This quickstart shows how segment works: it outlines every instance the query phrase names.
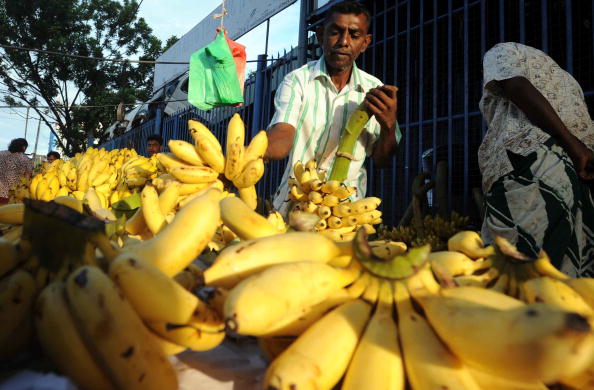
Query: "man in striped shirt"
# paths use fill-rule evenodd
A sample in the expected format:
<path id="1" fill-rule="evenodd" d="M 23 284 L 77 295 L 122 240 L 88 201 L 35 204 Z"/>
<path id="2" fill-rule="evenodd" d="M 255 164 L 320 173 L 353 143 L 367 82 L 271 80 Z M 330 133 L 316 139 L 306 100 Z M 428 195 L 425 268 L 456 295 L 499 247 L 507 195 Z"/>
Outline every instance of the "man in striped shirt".
<path id="1" fill-rule="evenodd" d="M 319 60 L 310 62 L 287 75 L 277 90 L 275 101 L 276 112 L 268 128 L 269 145 L 265 157 L 272 160 L 279 160 L 289 156 L 287 166 L 273 203 L 275 208 L 285 214 L 288 210 L 288 181 L 296 161 L 306 162 L 315 158 L 320 169 L 328 171 L 333 165 L 342 131 L 350 114 L 362 103 L 373 116 L 362 133 L 356 145 L 345 184 L 357 187 L 355 198 L 365 197 L 367 176 L 363 163 L 367 155 L 372 156 L 375 166 L 382 167 L 389 163 L 401 137 L 396 118 L 397 106 L 396 87 L 382 84 L 380 80 L 358 69 L 354 61 L 366 50 L 372 38 L 369 32 L 370 16 L 368 11 L 357 1 L 346 0 L 331 7 L 322 26 L 317 29 L 316 34 L 324 54 Z"/>

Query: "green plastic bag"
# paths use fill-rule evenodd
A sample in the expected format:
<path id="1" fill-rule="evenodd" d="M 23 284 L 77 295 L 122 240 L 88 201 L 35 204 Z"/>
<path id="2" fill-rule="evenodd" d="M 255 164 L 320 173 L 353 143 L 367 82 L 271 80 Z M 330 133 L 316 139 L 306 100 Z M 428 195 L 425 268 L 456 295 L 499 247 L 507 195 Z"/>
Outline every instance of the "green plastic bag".
<path id="1" fill-rule="evenodd" d="M 217 35 L 215 40 L 205 47 L 192 54 L 190 60 L 188 101 L 197 108 L 204 110 L 208 110 L 215 107 L 233 105 L 243 102 L 243 96 L 236 69 L 236 65 L 231 51 L 222 30 Z"/>

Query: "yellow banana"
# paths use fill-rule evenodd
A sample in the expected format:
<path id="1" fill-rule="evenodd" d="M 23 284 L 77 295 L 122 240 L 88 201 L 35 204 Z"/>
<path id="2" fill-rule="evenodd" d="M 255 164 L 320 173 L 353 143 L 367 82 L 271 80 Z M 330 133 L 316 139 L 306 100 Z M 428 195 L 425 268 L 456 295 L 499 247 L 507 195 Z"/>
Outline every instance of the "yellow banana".
<path id="1" fill-rule="evenodd" d="M 26 317 L 29 314 L 34 303 L 37 290 L 36 283 L 31 274 L 21 269 L 18 269 L 0 281 L 0 338 L 2 339 L 14 332 L 16 328 Z"/>
<path id="2" fill-rule="evenodd" d="M 332 207 L 332 213 L 334 216 L 341 217 L 346 217 L 352 214 L 352 209 L 350 208 L 350 204 L 346 203 L 342 203 L 344 204 L 339 204 L 336 206 Z"/>
<path id="3" fill-rule="evenodd" d="M 366 327 L 347 370 L 341 389 L 346 390 L 405 390 L 405 376 L 402 357 L 398 339 L 398 329 L 393 316 L 393 299 L 391 283 L 383 280 L 379 294 L 379 301 L 374 313 Z"/>
<path id="4" fill-rule="evenodd" d="M 440 295 L 447 297 L 465 300 L 483 305 L 497 309 L 503 310 L 512 309 L 525 306 L 525 303 L 519 300 L 499 292 L 492 290 L 478 287 L 464 286 L 463 287 L 445 288 L 440 290 Z"/>
<path id="5" fill-rule="evenodd" d="M 258 202 L 257 192 L 254 184 L 251 186 L 243 188 L 238 188 L 238 191 L 240 199 L 244 201 L 247 206 L 252 210 L 256 210 Z"/>
<path id="6" fill-rule="evenodd" d="M 200 136 L 208 138 L 216 147 L 219 152 L 223 152 L 221 146 L 219 142 L 212 132 L 201 123 L 193 118 L 188 121 L 188 130 L 191 136 L 192 136 L 196 142 L 199 135 Z"/>
<path id="7" fill-rule="evenodd" d="M 158 153 L 157 156 L 158 161 L 163 165 L 168 172 L 175 168 L 180 167 L 189 167 L 193 165 L 185 162 L 177 157 L 171 153 Z"/>
<path id="8" fill-rule="evenodd" d="M 338 269 L 323 263 L 311 262 L 277 264 L 242 281 L 230 291 L 224 305 L 224 311 L 227 325 L 229 329 L 238 333 L 249 335 L 265 335 L 269 328 L 294 311 L 301 311 L 306 308 L 321 302 L 334 292 L 355 280 L 361 269 L 357 267 L 350 267 L 346 269 Z"/>
<path id="9" fill-rule="evenodd" d="M 163 215 L 166 215 L 174 210 L 177 205 L 178 199 L 180 194 L 180 190 L 181 184 L 177 182 L 172 182 L 159 194 L 158 201 L 160 210 Z"/>
<path id="10" fill-rule="evenodd" d="M 111 262 L 109 268 L 109 274 L 122 291 L 135 310 L 143 320 L 153 320 L 174 323 L 187 323 L 198 306 L 198 298 L 148 262 L 129 254 L 124 253 Z"/>
<path id="11" fill-rule="evenodd" d="M 57 367 L 59 371 L 73 380 L 76 385 L 85 390 L 110 390 L 115 388 L 91 354 L 86 346 L 77 329 L 66 300 L 64 282 L 53 282 L 44 289 L 37 300 L 35 312 L 35 322 L 38 339 L 45 353 Z"/>
<path id="12" fill-rule="evenodd" d="M 361 297 L 361 298 L 374 306 L 379 296 L 380 280 L 373 276 L 371 276 L 367 285 Z"/>
<path id="13" fill-rule="evenodd" d="M 176 181 L 173 183 L 179 183 L 179 189 L 178 187 L 179 196 L 181 196 L 193 194 L 204 189 L 210 185 L 210 183 L 203 183 L 195 184 L 181 183 Z"/>
<path id="14" fill-rule="evenodd" d="M 290 186 L 289 196 L 292 201 L 297 202 L 304 200 L 305 200 L 307 195 L 305 194 L 299 185 L 295 184 Z"/>
<path id="15" fill-rule="evenodd" d="M 487 269 L 491 267 L 492 263 L 491 261 L 473 260 L 461 252 L 451 251 L 438 251 L 429 253 L 428 260 L 433 271 L 442 283 L 451 283 L 453 277 L 463 275 L 472 275 L 474 272 Z"/>
<path id="16" fill-rule="evenodd" d="M 139 244 L 124 248 L 123 251 L 134 253 L 140 257 L 156 265 L 162 272 L 171 277 L 180 272 L 198 256 L 206 246 L 213 236 L 215 231 L 219 224 L 220 213 L 219 202 L 221 191 L 214 189 L 210 189 L 202 195 L 194 199 L 180 209 L 172 222 L 168 225 L 156 236 Z"/>
<path id="17" fill-rule="evenodd" d="M 68 277 L 66 285 L 67 296 L 73 317 L 85 344 L 91 348 L 91 353 L 117 388 L 133 389 L 177 389 L 177 377 L 173 368 L 132 307 L 122 297 L 108 276 L 96 267 L 84 266 L 75 271 Z"/>
<path id="18" fill-rule="evenodd" d="M 246 164 L 243 158 L 244 150 L 244 146 L 238 143 L 234 143 L 226 147 L 228 151 L 226 156 L 225 167 L 225 176 L 227 179 L 232 181 L 240 175 L 244 165 Z"/>
<path id="19" fill-rule="evenodd" d="M 492 246 L 484 247 L 483 241 L 478 233 L 474 231 L 460 231 L 448 239 L 448 251 L 457 251 L 463 253 L 473 259 L 486 258 L 492 255 L 494 251 Z"/>
<path id="20" fill-rule="evenodd" d="M 195 147 L 201 158 L 213 169 L 218 173 L 223 173 L 225 169 L 225 158 L 222 152 L 220 144 L 217 139 L 213 135 L 214 140 L 207 136 L 200 135 L 196 138 L 196 142 Z"/>
<path id="21" fill-rule="evenodd" d="M 325 195 L 322 201 L 322 205 L 329 207 L 333 207 L 338 205 L 339 203 L 339 198 L 333 195 L 329 194 L 328 194 L 326 195 Z"/>
<path id="22" fill-rule="evenodd" d="M 204 165 L 204 161 L 199 155 L 194 145 L 182 140 L 169 140 L 168 145 L 172 153 L 179 159 L 189 164 L 197 166 Z"/>
<path id="23" fill-rule="evenodd" d="M 247 163 L 240 174 L 233 180 L 234 185 L 239 188 L 244 188 L 252 186 L 256 184 L 264 174 L 264 163 L 262 158 L 257 158 L 259 159 L 252 160 Z"/>
<path id="24" fill-rule="evenodd" d="M 326 194 L 331 194 L 338 189 L 341 185 L 340 181 L 335 180 L 331 180 L 324 183 L 323 184 L 321 188 L 321 191 Z"/>
<path id="25" fill-rule="evenodd" d="M 6 274 L 12 270 L 18 265 L 19 261 L 19 255 L 17 252 L 17 248 L 15 244 L 5 239 L 4 236 L 0 236 L 0 277 L 2 277 Z"/>
<path id="26" fill-rule="evenodd" d="M 43 176 L 42 174 L 36 174 L 32 179 L 29 188 L 30 193 L 33 199 L 38 199 L 36 195 L 37 187 L 39 183 Z"/>
<path id="27" fill-rule="evenodd" d="M 173 168 L 170 172 L 173 176 L 180 181 L 184 183 L 194 184 L 207 183 L 214 182 L 218 177 L 218 173 L 210 167 L 204 166 L 195 166 L 185 167 L 182 166 Z"/>
<path id="28" fill-rule="evenodd" d="M 534 267 L 538 273 L 544 276 L 548 276 L 557 279 L 566 281 L 569 280 L 569 276 L 568 276 L 559 270 L 552 264 L 550 259 L 547 254 L 543 251 L 541 251 L 537 259 L 533 263 Z"/>
<path id="29" fill-rule="evenodd" d="M 138 235 L 144 231 L 147 227 L 145 221 L 144 215 L 143 214 L 142 207 L 139 207 L 132 217 L 126 220 L 124 228 L 130 234 L 134 235 Z"/>
<path id="30" fill-rule="evenodd" d="M 369 243 L 371 250 L 374 255 L 383 259 L 391 259 L 396 256 L 400 255 L 406 252 L 407 246 L 404 242 L 385 240 L 381 241 L 370 241 Z"/>
<path id="31" fill-rule="evenodd" d="M 310 327 L 279 356 L 268 367 L 264 381 L 264 388 L 279 390 L 308 389 L 331 389 L 338 382 L 345 372 L 369 317 L 371 308 L 368 304 L 360 300 L 356 300 L 344 304 L 335 309 Z M 332 340 L 332 343 L 321 343 L 320 340 Z"/>
<path id="32" fill-rule="evenodd" d="M 306 261 L 323 263 L 327 263 L 341 254 L 340 248 L 333 241 L 322 235 L 309 232 L 292 232 L 275 236 L 257 238 L 257 239 L 240 242 L 225 249 L 219 254 L 212 265 L 204 271 L 204 280 L 206 284 L 220 286 L 228 288 L 234 286 L 243 279 L 275 264 Z M 307 251 L 302 250 L 307 247 Z"/>
<path id="33" fill-rule="evenodd" d="M 268 140 L 266 131 L 261 130 L 253 137 L 246 149 L 244 155 L 245 161 L 250 162 L 250 161 L 263 158 L 268 146 Z"/>
<path id="34" fill-rule="evenodd" d="M 275 226 L 270 223 L 267 219 L 254 211 L 242 199 L 235 197 L 228 197 L 220 201 L 221 217 L 223 223 L 241 239 L 245 240 L 274 235 L 279 233 Z"/>
<path id="35" fill-rule="evenodd" d="M 376 197 L 367 197 L 351 203 L 352 212 L 355 214 L 361 214 L 369 212 L 377 209 L 377 208 L 381 203 L 381 199 Z"/>
<path id="36" fill-rule="evenodd" d="M 356 188 L 351 186 L 346 186 L 342 184 L 337 189 L 331 193 L 333 195 L 339 199 L 345 199 L 355 194 L 356 192 Z"/>
<path id="37" fill-rule="evenodd" d="M 523 282 L 521 286 L 525 299 L 529 303 L 542 302 L 553 305 L 568 311 L 575 312 L 593 319 L 594 315 L 594 311 L 586 302 L 577 291 L 560 280 L 549 277 L 539 277 L 541 278 L 530 279 Z"/>
<path id="38" fill-rule="evenodd" d="M 7 204 L 0 207 L 0 224 L 23 224 L 24 213 L 25 209 L 25 205 L 22 203 L 17 203 L 13 204 Z"/>

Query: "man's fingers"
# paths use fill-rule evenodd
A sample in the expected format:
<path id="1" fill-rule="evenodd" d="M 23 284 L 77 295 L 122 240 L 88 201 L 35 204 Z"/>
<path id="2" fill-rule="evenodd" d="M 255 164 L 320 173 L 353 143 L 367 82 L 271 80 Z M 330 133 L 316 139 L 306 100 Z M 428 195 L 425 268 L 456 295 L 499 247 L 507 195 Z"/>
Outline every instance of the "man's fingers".
<path id="1" fill-rule="evenodd" d="M 397 87 L 389 85 L 384 85 L 380 87 L 379 87 L 389 98 L 393 99 L 396 97 L 398 89 Z"/>
<path id="2" fill-rule="evenodd" d="M 370 106 L 375 106 L 379 111 L 383 111 L 387 110 L 387 107 L 385 103 L 379 98 L 376 95 L 372 94 L 368 94 L 365 99 L 367 102 L 369 107 Z"/>

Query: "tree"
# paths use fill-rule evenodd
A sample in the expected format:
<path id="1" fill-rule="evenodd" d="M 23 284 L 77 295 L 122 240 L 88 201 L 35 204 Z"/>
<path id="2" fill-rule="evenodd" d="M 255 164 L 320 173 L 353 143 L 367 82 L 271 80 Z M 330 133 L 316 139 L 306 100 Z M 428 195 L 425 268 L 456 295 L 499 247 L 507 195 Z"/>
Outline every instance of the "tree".
<path id="1" fill-rule="evenodd" d="M 59 146 L 68 156 L 85 149 L 87 134 L 100 139 L 105 130 L 115 119 L 115 107 L 119 102 L 130 103 L 147 100 L 152 87 L 153 65 L 124 62 L 112 62 L 70 57 L 0 47 L 0 84 L 3 94 L 2 100 L 9 105 L 29 105 L 54 132 Z M 0 0 L 0 44 L 109 59 L 155 59 L 162 53 L 161 42 L 155 37 L 143 18 L 137 18 L 138 2 L 134 0 L 40 0 L 12 1 Z"/>

